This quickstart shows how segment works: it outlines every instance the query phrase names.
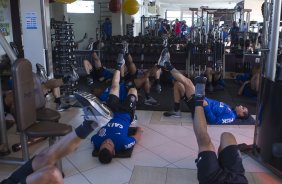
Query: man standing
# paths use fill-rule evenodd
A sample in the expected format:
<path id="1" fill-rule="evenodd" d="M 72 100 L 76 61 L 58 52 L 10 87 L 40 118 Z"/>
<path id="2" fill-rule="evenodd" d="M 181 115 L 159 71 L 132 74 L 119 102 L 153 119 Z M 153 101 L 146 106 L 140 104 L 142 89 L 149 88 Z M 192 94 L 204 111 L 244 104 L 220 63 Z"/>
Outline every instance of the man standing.
<path id="1" fill-rule="evenodd" d="M 105 21 L 102 26 L 102 31 L 103 31 L 102 33 L 105 40 L 109 39 L 112 35 L 112 24 L 109 18 L 107 17 L 105 20 Z"/>

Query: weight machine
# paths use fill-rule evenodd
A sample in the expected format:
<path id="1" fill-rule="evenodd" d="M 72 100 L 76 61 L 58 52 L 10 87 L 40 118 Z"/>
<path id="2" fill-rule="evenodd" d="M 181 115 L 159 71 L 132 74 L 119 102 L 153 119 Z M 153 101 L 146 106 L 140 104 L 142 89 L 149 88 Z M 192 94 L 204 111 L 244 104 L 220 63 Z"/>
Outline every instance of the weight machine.
<path id="1" fill-rule="evenodd" d="M 249 155 L 281 177 L 282 177 L 282 123 L 281 104 L 282 98 L 281 94 L 282 90 L 282 73 L 277 74 L 276 70 L 279 69 L 277 61 L 278 52 L 282 50 L 279 44 L 279 39 L 280 17 L 282 0 L 265 0 L 264 13 L 264 18 L 262 46 L 261 53 L 262 51 L 261 65 L 262 71 L 261 73 L 260 88 L 257 100 L 256 121 L 254 135 L 254 141 L 247 155 Z"/>
<path id="2" fill-rule="evenodd" d="M 141 35 L 145 35 L 158 36 L 158 32 L 160 24 L 159 17 L 160 15 L 153 16 L 147 17 L 146 18 L 143 14 L 143 16 L 141 16 Z"/>

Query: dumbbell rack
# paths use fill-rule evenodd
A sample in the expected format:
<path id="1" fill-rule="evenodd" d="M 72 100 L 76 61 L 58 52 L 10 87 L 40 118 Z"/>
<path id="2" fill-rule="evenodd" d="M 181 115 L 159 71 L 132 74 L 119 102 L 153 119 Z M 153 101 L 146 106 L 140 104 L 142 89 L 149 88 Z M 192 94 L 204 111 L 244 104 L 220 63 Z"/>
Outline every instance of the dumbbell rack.
<path id="1" fill-rule="evenodd" d="M 74 53 L 75 47 L 73 28 L 72 29 L 73 24 L 66 21 L 59 21 L 52 19 L 51 18 L 51 23 L 52 45 L 53 62 L 54 70 L 54 77 L 57 78 L 62 78 L 70 75 L 73 69 L 71 66 L 76 65 L 76 61 L 75 59 L 76 57 Z M 75 90 L 76 92 L 78 82 L 70 82 L 70 81 L 66 83 L 61 87 L 61 94 L 63 94 L 66 96 L 72 95 Z"/>

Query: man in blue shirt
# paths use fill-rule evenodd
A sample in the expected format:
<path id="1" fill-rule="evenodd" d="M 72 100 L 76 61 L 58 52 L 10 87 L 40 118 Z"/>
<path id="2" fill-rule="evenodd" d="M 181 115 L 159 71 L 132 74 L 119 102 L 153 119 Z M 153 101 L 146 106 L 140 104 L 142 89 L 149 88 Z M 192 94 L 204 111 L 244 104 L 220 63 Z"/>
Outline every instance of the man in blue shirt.
<path id="1" fill-rule="evenodd" d="M 234 47 L 238 46 L 239 40 L 239 34 L 238 36 L 240 29 L 239 31 L 239 27 L 237 25 L 236 21 L 233 22 L 233 26 L 230 30 L 229 33 L 231 37 L 231 46 L 235 46 Z"/>
<path id="2" fill-rule="evenodd" d="M 150 94 L 151 92 L 151 84 L 149 78 L 150 76 L 154 76 L 156 80 L 156 85 L 159 84 L 160 73 L 160 69 L 156 66 L 153 67 L 147 71 L 143 72 L 137 69 L 132 57 L 130 53 L 128 53 L 128 49 L 123 49 L 124 55 L 126 62 L 124 69 L 121 72 L 120 88 L 119 97 L 123 102 L 127 95 L 127 90 L 130 86 L 134 86 L 138 89 L 144 88 L 145 95 L 144 104 L 152 106 L 155 106 L 159 104 Z M 100 59 L 94 51 L 92 55 L 94 63 L 94 68 L 88 60 L 84 60 L 84 67 L 86 71 L 88 84 L 93 84 L 93 79 L 97 77 L 99 81 L 108 81 L 112 79 L 113 75 L 113 71 L 109 70 L 102 66 Z M 106 102 L 108 99 L 111 86 L 101 89 L 96 88 L 94 94 L 99 97 L 101 101 Z"/>
<path id="3" fill-rule="evenodd" d="M 102 24 L 102 28 L 103 32 L 102 31 L 103 36 L 106 40 L 110 38 L 111 38 L 112 34 L 112 24 L 109 18 L 108 17 L 104 20 L 106 21 Z"/>
<path id="4" fill-rule="evenodd" d="M 128 149 L 135 145 L 138 140 L 140 139 L 142 130 L 138 129 L 136 134 L 133 136 L 128 136 L 128 129 L 134 117 L 136 107 L 137 97 L 137 90 L 133 86 L 129 89 L 128 94 L 125 100 L 122 103 L 119 98 L 120 86 L 120 76 L 124 66 L 125 62 L 124 58 L 122 53 L 120 53 L 117 62 L 118 66 L 113 75 L 112 84 L 109 94 L 109 97 L 107 103 L 108 107 L 112 110 L 113 114 L 113 118 L 103 127 L 99 131 L 98 133 L 91 138 L 94 148 L 99 150 L 99 159 L 101 163 L 107 163 L 111 162 L 112 158 L 115 154 L 115 152 Z"/>
<path id="5" fill-rule="evenodd" d="M 241 154 L 238 147 L 236 139 L 233 134 L 228 132 L 221 133 L 220 144 L 217 150 L 211 140 L 207 130 L 207 124 L 204 103 L 208 101 L 205 100 L 205 84 L 207 79 L 204 77 L 196 77 L 195 80 L 196 85 L 194 103 L 195 111 L 195 115 L 193 119 L 193 127 L 195 135 L 197 140 L 198 148 L 198 157 L 195 161 L 197 168 L 197 177 L 200 184 L 207 184 L 234 183 L 247 184 L 248 182 L 245 176 L 245 170 L 242 163 L 242 159 Z M 215 152 L 218 150 L 218 153 Z"/>
<path id="6" fill-rule="evenodd" d="M 195 107 L 194 103 L 195 99 L 195 87 L 191 80 L 186 77 L 182 74 L 176 69 L 174 67 L 170 62 L 170 55 L 168 50 L 164 49 L 161 55 L 159 65 L 165 69 L 170 71 L 171 75 L 177 80 L 174 84 L 174 111 L 165 112 L 163 116 L 170 116 L 179 117 L 181 116 L 180 107 L 180 100 L 183 99 L 191 111 L 194 116 Z M 240 118 L 244 119 L 249 117 L 248 110 L 247 108 L 242 106 L 243 105 L 236 106 L 234 110 L 233 110 L 227 105 L 222 102 L 218 102 L 218 101 L 207 98 L 205 98 L 203 104 L 206 117 L 209 124 L 221 124 L 232 123 L 236 118 Z"/>

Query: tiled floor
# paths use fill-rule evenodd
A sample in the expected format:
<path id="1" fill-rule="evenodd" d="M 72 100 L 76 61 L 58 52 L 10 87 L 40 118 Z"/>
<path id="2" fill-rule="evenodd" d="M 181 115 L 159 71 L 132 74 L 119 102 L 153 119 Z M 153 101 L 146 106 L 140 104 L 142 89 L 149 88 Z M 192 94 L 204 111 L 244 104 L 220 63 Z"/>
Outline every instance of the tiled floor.
<path id="1" fill-rule="evenodd" d="M 177 176 L 183 172 L 183 169 L 190 169 L 195 170 L 196 168 L 194 161 L 197 154 L 197 145 L 195 136 L 193 131 L 191 115 L 188 113 L 183 113 L 181 118 L 166 118 L 162 116 L 162 112 L 142 111 L 137 111 L 138 121 L 137 126 L 143 127 L 144 131 L 142 139 L 135 147 L 131 158 L 127 158 L 113 159 L 112 163 L 105 165 L 100 164 L 97 158 L 91 157 L 92 147 L 90 140 L 91 135 L 84 141 L 75 152 L 63 159 L 63 163 L 64 171 L 66 176 L 64 180 L 66 184 L 126 184 L 130 182 L 135 183 L 131 179 L 134 168 L 140 166 L 149 166 L 154 172 L 159 170 L 155 168 L 176 168 L 172 173 Z M 238 126 L 209 126 L 208 131 L 215 146 L 219 145 L 220 134 L 225 131 L 232 132 L 236 136 L 238 143 L 245 143 L 249 144 L 253 143 L 254 126 Z M 262 184 L 263 183 L 282 183 L 282 180 L 277 179 L 271 172 L 262 166 L 247 155 L 243 155 L 243 163 L 247 172 L 252 172 L 247 174 L 250 183 Z M 75 127 L 83 121 L 82 113 L 79 108 L 72 108 L 62 113 L 62 117 L 61 122 L 67 122 Z M 17 166 L 12 165 L 0 164 L 0 179 L 7 177 Z M 15 128 L 9 131 L 9 141 L 10 145 L 18 141 L 18 135 L 15 134 Z M 31 147 L 31 152 L 36 153 L 48 145 L 45 140 L 45 143 L 35 145 Z M 197 183 L 194 176 L 190 183 Z M 20 156 L 20 153 L 13 153 L 12 156 Z M 176 184 L 179 182 L 175 176 L 174 183 Z M 179 170 L 179 174 L 173 172 Z M 160 183 L 170 183 L 168 181 Z"/>

